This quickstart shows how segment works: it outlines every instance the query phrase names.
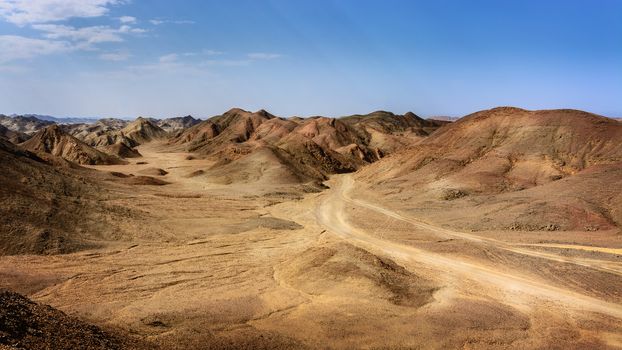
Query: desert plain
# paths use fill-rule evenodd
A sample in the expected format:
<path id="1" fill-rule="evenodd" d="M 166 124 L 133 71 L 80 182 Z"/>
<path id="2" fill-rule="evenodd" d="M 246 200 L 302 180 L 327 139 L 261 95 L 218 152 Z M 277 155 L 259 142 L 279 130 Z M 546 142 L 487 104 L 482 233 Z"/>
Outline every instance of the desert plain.
<path id="1" fill-rule="evenodd" d="M 0 287 L 5 289 L 0 319 L 26 322 L 12 331 L 0 330 L 0 343 L 7 348 L 132 348 L 190 349 L 252 348 L 489 349 L 613 349 L 622 347 L 622 122 L 573 110 L 529 111 L 515 108 L 498 108 L 475 113 L 454 122 L 427 121 L 412 115 L 397 116 L 386 112 L 342 118 L 278 118 L 264 111 L 248 112 L 236 109 L 209 120 L 167 131 L 144 118 L 122 128 L 111 125 L 93 132 L 82 126 L 44 126 L 27 137 L 22 133 L 2 137 Z M 20 302 L 29 311 L 16 317 L 7 307 L 16 294 L 59 311 L 46 320 L 32 303 Z M 65 335 L 58 327 L 58 317 L 68 317 L 81 325 Z"/>

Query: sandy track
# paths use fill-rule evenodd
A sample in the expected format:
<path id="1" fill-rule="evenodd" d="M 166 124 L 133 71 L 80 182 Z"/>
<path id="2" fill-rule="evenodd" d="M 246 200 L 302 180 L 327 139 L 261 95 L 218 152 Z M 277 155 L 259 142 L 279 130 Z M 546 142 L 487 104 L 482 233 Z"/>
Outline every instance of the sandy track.
<path id="1" fill-rule="evenodd" d="M 438 235 L 443 238 L 457 238 L 477 243 L 488 244 L 500 249 L 515 253 L 548 260 L 559 262 L 572 264 L 622 276 L 622 264 L 609 261 L 604 261 L 586 258 L 579 258 L 575 257 L 571 258 L 551 253 L 531 250 L 526 248 L 529 246 L 552 247 L 590 251 L 595 251 L 613 254 L 620 254 L 620 249 L 605 248 L 571 245 L 531 244 L 514 245 L 500 240 L 452 230 L 435 226 L 413 218 L 407 217 L 393 211 L 359 199 L 354 199 L 348 194 L 354 187 L 354 181 L 351 176 L 344 176 L 342 180 L 341 189 L 341 198 L 346 202 L 369 209 L 398 220 L 406 222 L 419 229 L 428 231 Z"/>
<path id="2" fill-rule="evenodd" d="M 534 304 L 534 302 L 552 302 L 567 310 L 596 312 L 622 319 L 622 306 L 565 289 L 519 272 L 511 273 L 464 259 L 454 257 L 450 258 L 415 247 L 381 239 L 354 227 L 348 221 L 344 213 L 345 204 L 358 205 L 412 224 L 418 229 L 432 231 L 439 234 L 465 239 L 475 242 L 491 244 L 500 248 L 547 259 L 554 259 L 566 262 L 563 258 L 553 255 L 530 252 L 525 249 L 514 248 L 500 241 L 448 230 L 407 218 L 388 209 L 359 200 L 352 199 L 348 194 L 354 186 L 354 181 L 349 174 L 341 177 L 330 193 L 319 204 L 316 210 L 316 217 L 319 223 L 335 234 L 357 245 L 380 251 L 402 262 L 422 264 L 438 272 L 438 276 L 454 288 L 469 294 L 475 293 L 473 289 L 464 290 L 463 280 L 467 279 L 479 285 L 479 294 L 484 295 L 494 294 L 503 296 L 503 303 L 519 307 Z M 588 263 L 584 261 L 577 264 L 593 267 L 593 262 Z M 612 272 L 610 268 L 602 269 Z M 524 296 L 530 296 L 526 301 Z"/>

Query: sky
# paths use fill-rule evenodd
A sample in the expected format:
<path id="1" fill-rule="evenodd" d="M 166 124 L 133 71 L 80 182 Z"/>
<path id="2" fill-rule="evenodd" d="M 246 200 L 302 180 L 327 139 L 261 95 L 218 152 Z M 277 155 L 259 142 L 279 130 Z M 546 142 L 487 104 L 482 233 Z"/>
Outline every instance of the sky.
<path id="1" fill-rule="evenodd" d="M 622 0 L 469 0 L 307 0 L 0 0 L 0 113 L 34 113 L 58 116 L 131 117 L 139 116 L 170 117 L 189 114 L 204 119 L 236 107 L 251 110 L 265 109 L 278 116 L 338 116 L 384 110 L 402 114 L 411 111 L 421 116 L 459 116 L 498 106 L 515 106 L 530 109 L 574 108 L 614 117 L 622 117 Z"/>

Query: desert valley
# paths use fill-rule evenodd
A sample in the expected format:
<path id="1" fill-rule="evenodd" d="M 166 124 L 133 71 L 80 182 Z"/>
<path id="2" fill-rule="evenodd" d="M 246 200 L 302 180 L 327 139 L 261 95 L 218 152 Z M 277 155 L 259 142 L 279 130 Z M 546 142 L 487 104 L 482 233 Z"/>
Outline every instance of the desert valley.
<path id="1" fill-rule="evenodd" d="M 316 348 L 614 349 L 622 347 L 622 121 L 577 110 L 529 110 L 501 107 L 473 113 L 453 121 L 386 112 L 338 117 L 278 117 L 265 110 L 252 112 L 237 108 L 204 120 L 187 117 L 164 119 L 138 118 L 132 121 L 116 119 L 68 123 L 48 121 L 32 116 L 0 116 L 0 349 L 265 349 Z"/>

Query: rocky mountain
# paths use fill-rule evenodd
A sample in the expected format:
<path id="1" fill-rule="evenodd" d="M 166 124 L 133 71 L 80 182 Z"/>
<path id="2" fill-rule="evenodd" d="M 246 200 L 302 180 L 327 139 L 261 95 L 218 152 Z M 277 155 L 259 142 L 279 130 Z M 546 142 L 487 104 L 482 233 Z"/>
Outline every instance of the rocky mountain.
<path id="1" fill-rule="evenodd" d="M 147 118 L 138 117 L 133 123 L 118 119 L 102 119 L 93 124 L 82 124 L 64 125 L 63 130 L 90 146 L 94 147 L 108 154 L 123 158 L 128 158 L 139 157 L 140 153 L 133 149 L 135 147 L 143 143 L 158 139 L 162 139 L 168 136 L 168 133 L 159 127 L 153 122 Z"/>
<path id="2" fill-rule="evenodd" d="M 122 158 L 137 158 L 143 156 L 137 150 L 128 146 L 126 142 L 118 142 L 113 144 L 102 146 L 101 145 L 98 149 L 105 153 Z"/>
<path id="3" fill-rule="evenodd" d="M 35 118 L 43 121 L 47 121 L 52 122 L 58 124 L 67 124 L 88 123 L 92 123 L 96 121 L 96 118 L 84 117 L 56 117 L 47 115 L 31 114 L 25 114 L 21 117 Z M 17 117 L 18 115 L 13 114 L 11 117 Z"/>
<path id="4" fill-rule="evenodd" d="M 130 123 L 120 130 L 120 133 L 127 139 L 136 144 L 140 144 L 151 141 L 157 139 L 161 139 L 167 137 L 167 132 L 147 119 L 146 118 L 138 117 L 136 120 Z"/>
<path id="5" fill-rule="evenodd" d="M 156 125 L 168 132 L 174 132 L 188 128 L 198 124 L 201 120 L 196 119 L 189 115 L 188 116 L 163 119 L 156 121 Z"/>
<path id="6" fill-rule="evenodd" d="M 340 119 L 320 117 L 286 119 L 277 117 L 263 110 L 250 112 L 239 109 L 233 109 L 221 115 L 211 118 L 183 131 L 174 136 L 170 142 L 177 145 L 183 145 L 188 151 L 195 152 L 217 160 L 217 164 L 212 170 L 212 175 L 222 178 L 224 182 L 247 181 L 256 181 L 273 176 L 282 180 L 294 182 L 320 181 L 326 179 L 329 174 L 355 171 L 363 165 L 377 160 L 402 145 L 413 144 L 439 127 L 443 123 L 426 121 L 411 113 L 404 116 L 398 116 L 385 112 L 378 112 L 363 116 L 352 116 Z"/>
<path id="7" fill-rule="evenodd" d="M 539 185 L 571 175 L 596 164 L 622 162 L 622 127 L 613 120 L 584 112 L 572 110 L 527 111 L 521 109 L 504 107 L 475 113 L 447 126 L 408 151 L 400 153 L 405 162 L 397 169 L 393 167 L 387 174 L 392 177 L 411 176 L 412 171 L 430 173 L 430 177 L 447 176 L 466 185 L 470 191 L 495 192 L 517 190 Z M 487 174 L 484 182 L 481 174 Z"/>
<path id="8" fill-rule="evenodd" d="M 50 121 L 41 120 L 33 116 L 12 116 L 0 115 L 0 124 L 10 130 L 22 133 L 31 134 L 41 129 L 54 123 Z"/>
<path id="9" fill-rule="evenodd" d="M 97 124 L 108 127 L 112 129 L 121 129 L 129 124 L 129 122 L 130 121 L 116 118 L 104 118 L 96 121 L 96 125 Z"/>
<path id="10" fill-rule="evenodd" d="M 442 125 L 447 123 L 443 121 L 429 120 L 423 119 L 411 112 L 401 115 L 396 115 L 390 112 L 382 111 L 378 111 L 365 115 L 355 115 L 341 118 L 339 119 L 364 132 L 370 146 L 378 150 L 379 154 L 379 158 L 385 155 L 413 144 L 428 136 Z"/>
<path id="11" fill-rule="evenodd" d="M 102 119 L 93 124 L 77 124 L 63 125 L 62 129 L 71 135 L 79 139 L 89 145 L 89 146 L 96 147 L 112 145 L 118 143 L 125 143 L 129 147 L 133 147 L 137 145 L 137 143 L 126 137 L 120 130 L 129 124 L 129 122 L 116 119 Z"/>
<path id="12" fill-rule="evenodd" d="M 0 137 L 2 137 L 16 144 L 19 143 L 26 141 L 29 137 L 27 134 L 16 131 L 11 130 L 2 125 L 0 125 Z"/>
<path id="13" fill-rule="evenodd" d="M 63 131 L 60 126 L 53 124 L 39 131 L 28 140 L 19 145 L 27 150 L 37 153 L 47 153 L 80 164 L 96 165 L 107 164 L 119 164 L 123 162 L 120 159 L 102 152 L 92 147 Z"/>
<path id="14" fill-rule="evenodd" d="M 505 201 L 509 209 L 499 213 L 492 222 L 505 222 L 509 228 L 514 222 L 520 227 L 540 227 L 544 217 L 559 216 L 559 221 L 551 220 L 557 227 L 569 229 L 580 224 L 568 218 L 586 217 L 583 225 L 610 227 L 622 222 L 622 213 L 612 207 L 612 203 L 622 202 L 622 197 L 609 191 L 607 186 L 595 186 L 590 190 L 588 184 L 598 178 L 599 183 L 616 184 L 622 167 L 622 125 L 612 119 L 576 110 L 553 110 L 531 111 L 515 108 L 503 107 L 474 113 L 444 127 L 414 146 L 396 153 L 362 170 L 357 178 L 374 188 L 399 193 L 401 197 L 425 199 L 457 200 L 462 207 L 471 199 L 482 208 Z M 522 218 L 539 221 L 532 223 L 523 222 L 517 216 L 527 211 L 533 214 Z M 504 220 L 497 216 L 505 214 Z M 574 189 L 570 193 L 565 187 Z"/>
<path id="15" fill-rule="evenodd" d="M 454 122 L 460 119 L 460 117 L 444 116 L 432 116 L 425 118 L 428 120 L 438 121 L 447 122 Z"/>

